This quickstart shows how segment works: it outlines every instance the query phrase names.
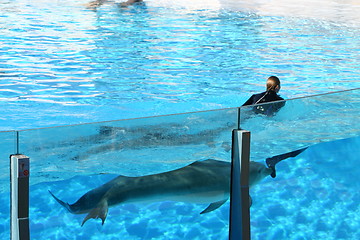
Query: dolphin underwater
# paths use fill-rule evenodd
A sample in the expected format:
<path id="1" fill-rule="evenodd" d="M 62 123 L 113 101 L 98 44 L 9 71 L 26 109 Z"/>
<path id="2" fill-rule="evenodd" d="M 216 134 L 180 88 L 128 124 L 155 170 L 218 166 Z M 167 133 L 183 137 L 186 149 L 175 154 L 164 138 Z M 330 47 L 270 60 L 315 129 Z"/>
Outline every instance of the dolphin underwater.
<path id="1" fill-rule="evenodd" d="M 100 218 L 104 224 L 108 212 L 108 208 L 119 204 L 141 202 L 176 201 L 194 203 L 210 203 L 208 207 L 201 212 L 201 214 L 210 212 L 222 206 L 228 199 L 230 195 L 230 186 L 231 164 L 232 163 L 211 159 L 201 161 L 197 161 L 178 169 L 162 173 L 136 177 L 119 176 L 101 186 L 87 192 L 73 204 L 66 203 L 59 199 L 50 191 L 49 192 L 57 202 L 67 209 L 70 213 L 77 214 L 87 214 L 81 225 L 82 227 L 86 221 L 92 218 L 96 219 Z M 267 167 L 263 164 L 259 162 L 250 161 L 249 176 L 249 186 L 250 188 L 269 175 L 275 177 L 275 165 L 280 161 L 293 155 L 287 154 L 270 162 Z"/>

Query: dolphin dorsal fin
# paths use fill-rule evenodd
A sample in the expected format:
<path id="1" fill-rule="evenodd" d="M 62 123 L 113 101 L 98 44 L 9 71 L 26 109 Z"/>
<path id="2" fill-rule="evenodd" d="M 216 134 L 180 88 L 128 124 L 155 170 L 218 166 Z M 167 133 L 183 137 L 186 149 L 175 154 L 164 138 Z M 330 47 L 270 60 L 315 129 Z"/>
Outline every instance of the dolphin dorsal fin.
<path id="1" fill-rule="evenodd" d="M 216 202 L 212 203 L 205 209 L 199 214 L 202 214 L 207 213 L 215 210 L 224 204 L 227 200 L 228 199 L 226 199 Z"/>
<path id="2" fill-rule="evenodd" d="M 107 201 L 103 200 L 97 205 L 97 207 L 92 209 L 84 219 L 81 225 L 82 227 L 86 221 L 92 218 L 97 219 L 99 218 L 102 219 L 102 225 L 104 224 L 108 211 L 108 205 Z"/>

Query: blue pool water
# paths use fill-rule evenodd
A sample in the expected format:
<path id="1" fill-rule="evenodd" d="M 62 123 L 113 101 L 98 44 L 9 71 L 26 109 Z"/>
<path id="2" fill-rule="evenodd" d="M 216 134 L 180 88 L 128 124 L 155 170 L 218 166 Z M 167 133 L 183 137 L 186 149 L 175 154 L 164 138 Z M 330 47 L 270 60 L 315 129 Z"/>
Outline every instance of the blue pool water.
<path id="1" fill-rule="evenodd" d="M 321 12 L 312 13 L 308 8 L 315 9 L 325 1 L 320 0 L 314 1 L 310 5 L 304 1 L 302 11 L 294 12 L 299 6 L 291 7 L 285 0 L 277 5 L 269 6 L 260 2 L 250 4 L 244 1 L 235 4 L 231 1 L 190 2 L 147 1 L 143 4 L 120 9 L 112 3 L 105 4 L 96 11 L 89 10 L 84 5 L 88 1 L 34 1 L 22 0 L 12 1 L 0 0 L 1 19 L 0 24 L 0 130 L 22 129 L 147 116 L 240 106 L 253 93 L 263 90 L 266 77 L 277 74 L 283 82 L 281 94 L 288 98 L 360 87 L 358 78 L 360 35 L 358 21 L 359 5 L 344 2 L 326 1 Z"/>
<path id="2" fill-rule="evenodd" d="M 359 239 L 360 233 L 359 203 L 360 199 L 358 177 L 360 172 L 358 167 L 358 150 L 360 146 L 360 136 L 326 143 L 315 144 L 297 157 L 288 159 L 278 164 L 277 169 L 277 177 L 273 179 L 268 177 L 250 191 L 253 201 L 251 209 L 251 221 L 252 239 L 264 240 L 291 239 Z M 183 239 L 228 239 L 229 202 L 213 212 L 202 215 L 198 214 L 208 205 L 200 204 L 187 204 L 179 202 L 171 202 L 124 204 L 110 208 L 105 224 L 101 227 L 101 220 L 90 219 L 83 227 L 80 226 L 85 215 L 74 215 L 69 213 L 56 202 L 47 191 L 50 190 L 63 200 L 72 203 L 89 190 L 103 184 L 117 175 L 111 174 L 100 175 L 79 175 L 65 180 L 37 183 L 32 185 L 30 197 L 31 205 L 30 209 L 31 229 L 32 239 L 119 239 Z M 0 198 L 1 212 L 9 200 L 7 194 L 2 194 Z M 7 239 L 9 233 L 7 228 L 0 232 L 1 239 Z M 44 174 L 53 175 L 51 169 L 44 170 Z M 113 165 L 117 163 L 118 159 L 114 159 Z M 156 169 L 147 169 L 147 171 L 156 171 Z M 263 162 L 262 158 L 255 161 Z M 9 221 L 5 215 L 4 221 Z"/>

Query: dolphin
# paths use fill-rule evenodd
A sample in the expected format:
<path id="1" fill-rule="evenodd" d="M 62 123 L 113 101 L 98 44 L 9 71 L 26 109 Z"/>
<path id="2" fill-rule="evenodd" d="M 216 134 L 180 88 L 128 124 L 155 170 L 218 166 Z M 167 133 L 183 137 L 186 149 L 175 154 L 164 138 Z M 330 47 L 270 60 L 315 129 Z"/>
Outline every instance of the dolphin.
<path id="1" fill-rule="evenodd" d="M 108 212 L 108 208 L 119 204 L 145 202 L 176 201 L 194 203 L 211 203 L 200 213 L 202 214 L 210 212 L 220 207 L 229 199 L 230 193 L 230 186 L 231 164 L 232 163 L 211 159 L 200 161 L 196 161 L 184 167 L 174 170 L 157 174 L 135 177 L 130 177 L 121 175 L 106 183 L 86 193 L 73 204 L 66 203 L 59 199 L 49 190 L 54 199 L 71 213 L 76 214 L 87 214 L 81 225 L 82 227 L 86 221 L 92 218 L 96 219 L 100 218 L 104 224 Z M 271 175 L 275 175 L 275 166 L 270 164 L 269 168 L 259 162 L 250 161 L 249 176 L 249 186 L 250 188 L 258 183 L 267 176 Z M 292 157 L 288 154 L 283 157 Z M 276 163 L 282 160 L 277 159 Z"/>

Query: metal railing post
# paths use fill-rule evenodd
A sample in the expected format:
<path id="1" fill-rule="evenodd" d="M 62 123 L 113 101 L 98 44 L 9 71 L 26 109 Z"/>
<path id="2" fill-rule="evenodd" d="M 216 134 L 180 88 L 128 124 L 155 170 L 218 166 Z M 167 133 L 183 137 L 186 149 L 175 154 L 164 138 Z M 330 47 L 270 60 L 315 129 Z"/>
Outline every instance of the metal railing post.
<path id="1" fill-rule="evenodd" d="M 249 186 L 250 142 L 250 132 L 242 130 L 233 130 L 232 137 L 232 153 L 231 174 L 230 197 L 230 210 L 229 233 L 229 240 L 250 240 L 250 207 Z"/>
<path id="2" fill-rule="evenodd" d="M 10 155 L 10 170 L 11 192 L 11 240 L 30 240 L 29 219 L 29 157 L 20 154 Z"/>

